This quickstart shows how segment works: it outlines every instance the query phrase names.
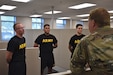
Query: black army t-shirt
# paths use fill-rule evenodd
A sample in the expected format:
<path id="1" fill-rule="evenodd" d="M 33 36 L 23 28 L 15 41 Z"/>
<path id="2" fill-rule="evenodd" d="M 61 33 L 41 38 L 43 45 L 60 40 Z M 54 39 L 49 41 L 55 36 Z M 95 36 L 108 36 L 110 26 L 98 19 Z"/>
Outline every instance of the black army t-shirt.
<path id="1" fill-rule="evenodd" d="M 56 44 L 57 42 L 57 40 L 54 35 L 50 34 L 48 35 L 43 34 L 39 35 L 36 39 L 35 42 L 36 43 L 40 45 L 40 55 L 41 57 L 46 54 L 51 54 L 53 51 L 53 44 Z"/>
<path id="2" fill-rule="evenodd" d="M 80 41 L 81 38 L 85 36 L 84 34 L 79 35 L 79 36 L 75 34 L 76 35 L 72 36 L 69 42 L 69 44 L 73 47 L 72 52 L 73 53 L 76 46 Z"/>
<path id="3" fill-rule="evenodd" d="M 12 37 L 10 41 L 8 43 L 7 50 L 13 52 L 13 54 L 11 62 L 13 62 L 18 61 L 16 62 L 21 61 L 22 62 L 23 61 L 24 63 L 25 59 L 25 51 L 26 45 L 24 36 L 23 38 L 20 38 L 16 36 L 15 36 L 13 37 Z"/>

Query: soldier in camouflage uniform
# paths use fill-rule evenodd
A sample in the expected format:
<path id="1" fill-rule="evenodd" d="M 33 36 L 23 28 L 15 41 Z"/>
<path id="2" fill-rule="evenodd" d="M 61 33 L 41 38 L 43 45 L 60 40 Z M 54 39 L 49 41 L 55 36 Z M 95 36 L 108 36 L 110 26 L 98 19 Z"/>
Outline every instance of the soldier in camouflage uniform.
<path id="1" fill-rule="evenodd" d="M 95 9 L 90 12 L 89 21 L 89 29 L 91 33 L 92 34 L 88 35 L 81 39 L 81 41 L 77 46 L 74 51 L 74 53 L 71 60 L 70 64 L 70 68 L 72 72 L 72 75 L 113 75 L 113 29 L 110 28 L 110 15 L 107 11 L 106 9 L 102 8 L 97 8 Z M 87 66 L 89 69 L 87 72 L 85 69 Z"/>

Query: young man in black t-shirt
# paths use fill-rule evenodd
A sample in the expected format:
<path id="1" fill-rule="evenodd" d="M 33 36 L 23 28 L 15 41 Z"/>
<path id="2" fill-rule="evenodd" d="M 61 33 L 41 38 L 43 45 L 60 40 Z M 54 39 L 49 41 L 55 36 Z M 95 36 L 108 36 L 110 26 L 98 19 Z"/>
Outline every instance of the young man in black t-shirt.
<path id="1" fill-rule="evenodd" d="M 34 45 L 34 47 L 39 47 L 40 51 L 41 63 L 41 75 L 43 75 L 44 70 L 47 66 L 48 68 L 48 73 L 52 73 L 52 68 L 55 64 L 54 60 L 53 49 L 57 47 L 57 40 L 55 36 L 49 33 L 50 31 L 50 25 L 49 24 L 45 24 L 44 27 L 44 34 L 39 35 L 36 39 Z"/>
<path id="2" fill-rule="evenodd" d="M 26 69 L 25 54 L 25 50 L 26 46 L 25 39 L 23 36 L 24 32 L 23 25 L 19 23 L 15 23 L 17 24 L 13 24 L 15 25 L 13 26 L 16 33 L 16 35 L 10 39 L 7 46 L 6 57 L 7 62 L 9 66 L 8 73 L 8 75 L 26 75 Z"/>
<path id="3" fill-rule="evenodd" d="M 71 57 L 72 57 L 74 50 L 77 44 L 80 42 L 81 38 L 82 38 L 86 35 L 82 34 L 82 28 L 83 30 L 82 26 L 83 28 L 82 24 L 77 24 L 76 27 L 76 34 L 72 36 L 69 42 L 69 47 L 68 47 L 71 53 Z"/>

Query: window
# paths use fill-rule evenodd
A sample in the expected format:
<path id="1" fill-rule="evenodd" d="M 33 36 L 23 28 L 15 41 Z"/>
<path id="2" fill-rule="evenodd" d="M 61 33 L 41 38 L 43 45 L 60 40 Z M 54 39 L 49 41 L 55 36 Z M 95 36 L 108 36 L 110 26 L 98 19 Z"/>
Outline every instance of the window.
<path id="1" fill-rule="evenodd" d="M 15 35 L 14 34 L 13 26 L 16 20 L 17 19 L 13 16 L 1 16 L 1 39 L 4 40 L 8 40 Z"/>
<path id="2" fill-rule="evenodd" d="M 57 19 L 56 22 L 56 28 L 61 29 L 63 29 L 64 28 L 66 24 L 66 20 L 61 20 Z"/>
<path id="3" fill-rule="evenodd" d="M 32 29 L 42 29 L 44 23 L 44 19 L 40 18 L 32 18 Z"/>

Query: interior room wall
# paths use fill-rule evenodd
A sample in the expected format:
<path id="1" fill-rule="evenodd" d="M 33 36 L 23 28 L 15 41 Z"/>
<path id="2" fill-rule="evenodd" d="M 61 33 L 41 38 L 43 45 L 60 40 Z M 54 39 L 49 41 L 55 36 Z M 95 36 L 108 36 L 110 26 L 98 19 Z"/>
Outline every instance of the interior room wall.
<path id="1" fill-rule="evenodd" d="M 8 67 L 7 69 L 8 66 L 6 62 L 5 57 L 6 50 L 4 49 L 0 49 L 0 75 L 8 75 Z"/>
<path id="2" fill-rule="evenodd" d="M 7 42 L 0 41 L 0 49 L 6 49 L 7 47 Z"/>
<path id="3" fill-rule="evenodd" d="M 88 22 L 84 22 L 83 27 L 83 29 L 89 29 L 88 24 Z"/>
<path id="4" fill-rule="evenodd" d="M 32 19 L 29 17 L 21 16 L 17 16 L 16 18 L 16 22 L 18 22 L 22 23 L 25 27 L 25 29 L 32 29 Z M 67 23 L 64 29 L 75 29 L 75 27 L 77 22 L 78 21 L 69 19 L 68 18 Z M 51 25 L 51 18 L 50 19 L 46 18 L 44 20 L 44 24 L 50 24 L 51 26 L 51 29 L 56 29 L 56 21 L 55 20 L 57 19 L 54 19 L 53 25 Z M 84 27 L 82 28 L 87 29 L 88 29 L 88 22 L 83 22 Z M 113 28 L 113 21 L 111 21 L 111 28 Z M 1 25 L 1 21 L 0 24 Z M 0 27 L 1 29 L 1 26 Z"/>
<path id="5" fill-rule="evenodd" d="M 16 21 L 24 24 L 25 25 L 25 29 L 32 29 L 32 21 L 30 17 L 25 17 L 17 16 L 17 17 Z M 78 21 L 69 19 L 68 18 L 67 23 L 64 29 L 75 29 L 75 27 L 77 22 Z M 44 20 L 44 24 L 50 24 L 51 26 L 51 29 L 56 29 L 56 21 L 55 20 L 56 20 L 55 18 L 53 23 L 51 21 L 51 17 L 50 19 L 46 18 Z M 84 27 L 82 28 L 87 29 L 88 29 L 88 22 L 86 21 L 84 22 L 83 23 Z M 111 22 L 110 25 L 111 23 L 110 27 L 113 28 L 113 21 L 111 21 Z M 52 23 L 54 25 L 51 25 Z M 0 24 L 1 24 L 1 23 L 0 22 Z"/>
<path id="6" fill-rule="evenodd" d="M 16 21 L 22 23 L 25 27 L 25 29 L 32 29 L 32 19 L 29 17 L 25 17 L 17 16 Z M 66 20 L 66 24 L 64 28 L 65 29 L 75 29 L 75 26 L 77 21 L 76 20 L 72 20 L 68 19 Z M 57 29 L 56 26 L 56 19 L 52 20 L 51 18 L 45 18 L 44 20 L 44 24 L 50 24 L 50 28 L 53 29 Z M 84 28 L 87 29 L 87 23 L 84 23 Z M 54 22 L 51 22 L 52 21 Z"/>
<path id="7" fill-rule="evenodd" d="M 112 29 L 113 27 L 113 21 L 111 21 L 110 26 Z"/>
<path id="8" fill-rule="evenodd" d="M 23 24 L 25 27 L 25 29 L 32 29 L 32 18 L 28 17 L 17 16 L 16 19 L 17 24 L 18 22 Z"/>
<path id="9" fill-rule="evenodd" d="M 50 24 L 50 28 L 53 29 L 57 28 L 56 27 L 55 21 L 56 22 L 54 18 L 54 20 L 50 18 L 51 19 L 45 18 L 44 20 L 44 24 Z"/>
<path id="10" fill-rule="evenodd" d="M 68 18 L 66 21 L 65 29 L 70 29 L 70 27 L 71 23 L 69 22 L 71 22 Z"/>

